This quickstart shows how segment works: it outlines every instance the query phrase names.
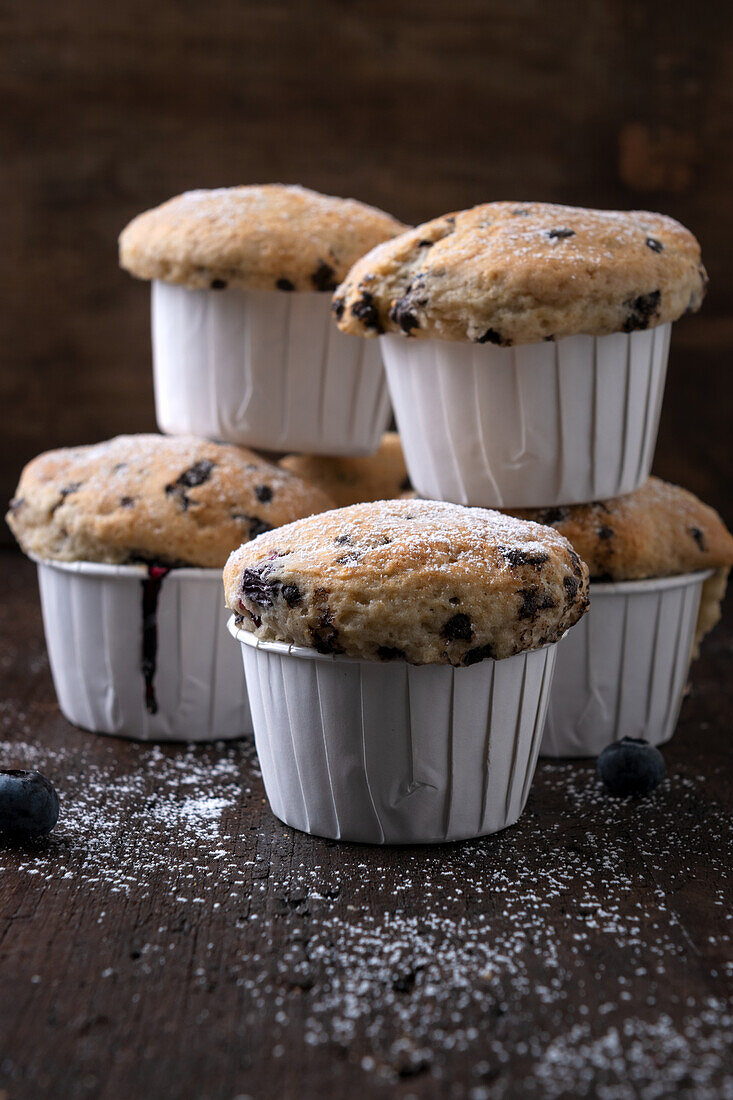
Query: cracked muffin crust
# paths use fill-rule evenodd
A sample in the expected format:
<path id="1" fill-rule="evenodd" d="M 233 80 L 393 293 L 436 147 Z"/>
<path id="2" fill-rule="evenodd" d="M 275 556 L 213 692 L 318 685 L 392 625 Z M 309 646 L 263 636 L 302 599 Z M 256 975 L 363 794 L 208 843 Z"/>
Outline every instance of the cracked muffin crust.
<path id="1" fill-rule="evenodd" d="M 140 562 L 221 568 L 233 548 L 271 528 L 332 507 L 332 501 L 320 490 L 241 447 L 213 443 L 194 437 L 172 437 L 144 434 L 118 437 L 95 445 L 53 450 L 37 456 L 24 468 L 6 520 L 25 553 L 47 560 L 123 563 Z"/>
<path id="2" fill-rule="evenodd" d="M 533 202 L 493 202 L 435 219 L 375 248 L 356 263 L 334 295 L 333 308 L 341 331 L 369 337 L 392 331 L 410 337 L 497 344 L 501 346 L 539 342 L 576 334 L 600 335 L 644 329 L 668 322 L 699 309 L 708 283 L 697 240 L 687 229 L 669 216 L 643 211 L 604 211 Z"/>
<path id="3" fill-rule="evenodd" d="M 354 200 L 323 195 L 297 185 L 267 184 L 187 192 L 133 218 L 119 238 L 120 265 L 136 277 L 178 284 L 192 288 L 223 289 L 229 287 L 291 291 L 332 292 L 354 262 L 375 245 L 404 231 L 404 225 L 383 211 Z"/>
<path id="4" fill-rule="evenodd" d="M 713 627 L 720 617 L 720 605 L 725 592 L 728 572 L 733 564 L 733 539 L 718 513 L 687 490 L 651 476 L 644 485 L 627 495 L 589 504 L 511 511 L 513 516 L 551 526 L 568 539 L 587 564 L 592 580 L 617 582 L 678 575 L 709 569 L 716 571 L 704 584 L 698 626 L 698 640 Z"/>
<path id="5" fill-rule="evenodd" d="M 412 490 L 404 459 L 400 438 L 397 432 L 385 432 L 376 454 L 359 457 L 344 457 L 298 454 L 287 455 L 279 461 L 279 465 L 321 489 L 332 499 L 338 508 L 357 503 L 396 498 Z"/>
<path id="6" fill-rule="evenodd" d="M 309 647 L 326 654 L 340 654 L 372 660 L 402 659 L 415 664 L 436 663 L 469 666 L 487 658 L 499 659 L 555 641 L 584 614 L 588 604 L 588 568 L 566 540 L 548 528 L 507 517 L 497 512 L 425 500 L 395 500 L 359 504 L 296 522 L 261 536 L 232 554 L 223 572 L 227 604 L 243 627 L 260 638 Z"/>

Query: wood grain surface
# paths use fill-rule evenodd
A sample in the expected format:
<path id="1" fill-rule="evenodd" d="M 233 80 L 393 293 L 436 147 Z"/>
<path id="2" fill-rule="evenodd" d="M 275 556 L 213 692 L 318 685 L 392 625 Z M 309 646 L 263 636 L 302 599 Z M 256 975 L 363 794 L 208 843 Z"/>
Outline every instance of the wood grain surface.
<path id="1" fill-rule="evenodd" d="M 40 450 L 154 427 L 146 287 L 117 269 L 116 234 L 134 214 L 186 188 L 279 180 L 362 198 L 413 222 L 490 198 L 534 198 L 608 207 L 660 209 L 680 218 L 699 235 L 712 280 L 700 322 L 678 326 L 692 347 L 728 346 L 733 330 L 733 6 L 721 0 L 696 5 L 672 0 L 663 7 L 623 0 L 548 5 L 540 0 L 400 0 L 319 0 L 307 4 L 292 0 L 212 0 L 204 6 L 185 0 L 121 0 L 114 4 L 72 0 L 57 5 L 8 0 L 0 12 L 0 210 L 0 499 L 11 495 L 21 465 Z M 684 417 L 687 387 L 709 383 L 691 356 L 677 363 L 668 395 L 666 416 Z M 716 399 L 731 401 L 728 371 Z"/>
<path id="2" fill-rule="evenodd" d="M 541 762 L 520 824 L 491 838 L 454 845 L 389 849 L 335 844 L 292 831 L 274 819 L 267 807 L 253 749 L 248 742 L 194 748 L 146 746 L 74 730 L 56 709 L 44 648 L 33 566 L 7 550 L 0 555 L 6 598 L 0 611 L 0 765 L 37 766 L 59 786 L 62 814 L 51 839 L 20 849 L 0 848 L 0 1096 L 7 1100 L 99 1098 L 103 1100 L 340 1097 L 460 1098 L 589 1097 L 717 1099 L 733 1095 L 730 916 L 733 898 L 727 873 L 733 832 L 730 744 L 732 615 L 706 642 L 674 741 L 664 749 L 669 776 L 654 794 L 638 802 L 605 796 L 590 762 Z"/>

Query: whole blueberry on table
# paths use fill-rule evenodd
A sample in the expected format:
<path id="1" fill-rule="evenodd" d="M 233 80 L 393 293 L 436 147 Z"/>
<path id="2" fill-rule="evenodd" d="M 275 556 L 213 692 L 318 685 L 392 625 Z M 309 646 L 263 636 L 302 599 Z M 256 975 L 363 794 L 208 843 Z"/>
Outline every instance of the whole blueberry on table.
<path id="1" fill-rule="evenodd" d="M 54 827 L 59 817 L 59 798 L 53 786 L 42 774 L 34 770 L 0 769 L 0 838 L 23 839 L 35 838 L 49 833 Z"/>
<path id="2" fill-rule="evenodd" d="M 619 741 L 608 745 L 599 756 L 597 763 L 597 773 L 611 794 L 618 797 L 646 795 L 656 788 L 665 776 L 665 763 L 660 751 L 643 739 L 625 737 Z"/>

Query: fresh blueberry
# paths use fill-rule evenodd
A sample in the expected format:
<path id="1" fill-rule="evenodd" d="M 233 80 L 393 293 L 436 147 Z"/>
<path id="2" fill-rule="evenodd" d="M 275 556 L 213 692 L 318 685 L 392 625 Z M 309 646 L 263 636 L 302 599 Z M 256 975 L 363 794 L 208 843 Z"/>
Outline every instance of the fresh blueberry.
<path id="1" fill-rule="evenodd" d="M 597 763 L 597 773 L 611 794 L 617 797 L 630 796 L 641 797 L 651 792 L 660 784 L 665 775 L 665 766 L 664 759 L 660 751 L 643 739 L 625 737 L 619 741 L 608 745 L 599 756 Z"/>
<path id="2" fill-rule="evenodd" d="M 32 770 L 0 769 L 0 837 L 23 839 L 38 837 L 47 834 L 54 828 L 59 816 L 59 798 L 52 784 L 38 771 Z"/>

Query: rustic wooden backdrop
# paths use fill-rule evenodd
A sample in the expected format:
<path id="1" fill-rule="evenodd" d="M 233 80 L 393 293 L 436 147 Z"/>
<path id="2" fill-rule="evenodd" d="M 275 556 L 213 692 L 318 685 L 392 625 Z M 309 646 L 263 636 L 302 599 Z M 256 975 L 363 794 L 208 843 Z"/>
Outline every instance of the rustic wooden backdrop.
<path id="1" fill-rule="evenodd" d="M 0 498 L 8 499 L 22 463 L 41 449 L 154 427 L 146 287 L 117 270 L 115 237 L 131 215 L 186 188 L 272 180 L 299 181 L 323 191 L 360 197 L 413 222 L 488 198 L 538 198 L 590 205 L 662 209 L 688 223 L 702 241 L 712 286 L 702 315 L 678 325 L 656 469 L 702 492 L 732 519 L 733 485 L 726 477 L 733 321 L 733 9 L 725 0 L 654 5 L 634 0 L 493 0 L 259 0 L 119 0 L 111 5 L 89 0 L 7 0 L 0 11 L 0 356 Z"/>

